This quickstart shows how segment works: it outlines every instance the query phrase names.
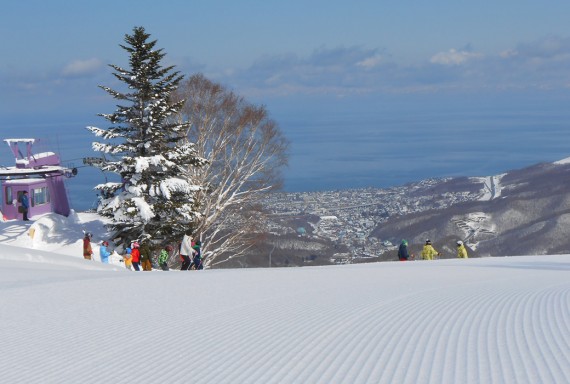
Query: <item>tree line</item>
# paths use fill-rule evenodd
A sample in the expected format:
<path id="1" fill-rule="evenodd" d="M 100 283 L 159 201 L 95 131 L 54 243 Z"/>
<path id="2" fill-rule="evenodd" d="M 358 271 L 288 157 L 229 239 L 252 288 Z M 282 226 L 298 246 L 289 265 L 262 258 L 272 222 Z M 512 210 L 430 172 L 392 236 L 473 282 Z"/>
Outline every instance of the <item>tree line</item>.
<path id="1" fill-rule="evenodd" d="M 120 47 L 129 54 L 129 66 L 109 65 L 124 88 L 120 90 L 99 86 L 118 101 L 116 111 L 98 114 L 110 124 L 107 128 L 86 127 L 99 139 L 92 144 L 93 150 L 100 153 L 101 160 L 92 164 L 103 171 L 118 174 L 121 181 L 96 185 L 101 197 L 96 212 L 111 220 L 109 225 L 115 245 L 125 245 L 135 239 L 152 247 L 178 243 L 186 232 L 202 241 L 204 261 L 206 267 L 243 254 L 264 232 L 264 213 L 259 202 L 266 192 L 279 188 L 283 182 L 280 171 L 287 163 L 288 141 L 264 106 L 254 105 L 232 91 L 200 74 L 195 74 L 186 79 L 172 66 L 163 66 L 164 50 L 155 48 L 157 41 L 151 39 L 143 27 L 134 27 L 132 34 L 126 34 Z"/>

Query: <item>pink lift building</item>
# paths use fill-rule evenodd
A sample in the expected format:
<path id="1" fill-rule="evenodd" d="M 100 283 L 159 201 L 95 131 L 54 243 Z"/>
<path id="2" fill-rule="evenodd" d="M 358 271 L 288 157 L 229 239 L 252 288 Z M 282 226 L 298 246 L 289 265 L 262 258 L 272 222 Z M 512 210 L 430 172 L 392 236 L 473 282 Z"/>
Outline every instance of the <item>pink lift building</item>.
<path id="1" fill-rule="evenodd" d="M 6 219 L 14 219 L 21 218 L 21 197 L 24 191 L 28 192 L 30 206 L 28 213 L 28 217 L 53 212 L 66 216 L 71 212 L 63 178 L 75 176 L 77 172 L 76 168 L 71 169 L 61 166 L 59 156 L 52 152 L 45 152 L 36 154 L 32 154 L 32 147 L 37 139 L 5 139 L 4 141 L 8 144 L 15 158 L 15 166 L 5 167 L 0 165 L 0 182 L 2 193 L 2 213 Z"/>

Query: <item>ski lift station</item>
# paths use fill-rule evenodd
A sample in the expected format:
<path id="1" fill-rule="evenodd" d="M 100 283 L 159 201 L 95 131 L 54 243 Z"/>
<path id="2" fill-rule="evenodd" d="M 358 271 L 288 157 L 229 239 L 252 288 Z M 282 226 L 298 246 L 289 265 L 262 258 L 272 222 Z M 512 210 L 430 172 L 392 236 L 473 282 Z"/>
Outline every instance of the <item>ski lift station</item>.
<path id="1" fill-rule="evenodd" d="M 6 220 L 22 218 L 21 197 L 24 191 L 28 192 L 30 206 L 28 213 L 29 217 L 52 212 L 65 216 L 69 216 L 70 210 L 68 198 L 64 183 L 64 177 L 73 177 L 78 173 L 76 168 L 71 169 L 61 166 L 59 156 L 52 152 L 33 154 L 32 147 L 37 139 L 4 139 L 10 148 L 15 159 L 15 166 L 0 166 L 0 183 L 2 194 L 2 212 Z"/>

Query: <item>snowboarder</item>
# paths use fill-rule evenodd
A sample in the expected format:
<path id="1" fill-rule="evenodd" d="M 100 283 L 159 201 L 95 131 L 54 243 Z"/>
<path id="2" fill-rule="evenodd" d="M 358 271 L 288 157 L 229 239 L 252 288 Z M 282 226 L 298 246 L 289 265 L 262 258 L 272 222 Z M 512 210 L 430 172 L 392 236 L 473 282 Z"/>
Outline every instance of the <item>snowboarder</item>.
<path id="1" fill-rule="evenodd" d="M 458 241 L 457 242 L 457 257 L 460 258 L 468 258 L 468 254 L 466 249 L 462 241 L 460 240 Z"/>
<path id="2" fill-rule="evenodd" d="M 191 260 L 193 257 L 194 251 L 192 248 L 192 241 L 191 232 L 187 231 L 184 236 L 181 243 L 180 251 L 180 255 L 183 260 L 181 267 L 181 270 L 189 270 L 191 264 Z"/>
<path id="3" fill-rule="evenodd" d="M 28 215 L 29 207 L 29 202 L 28 193 L 27 191 L 23 191 L 23 192 L 20 199 L 21 204 L 21 208 L 23 216 L 23 221 L 29 221 Z"/>
<path id="4" fill-rule="evenodd" d="M 201 270 L 203 269 L 201 253 L 201 243 L 198 239 L 193 247 L 192 247 L 195 253 L 194 252 L 193 262 L 193 266 L 195 270 Z"/>
<path id="5" fill-rule="evenodd" d="M 410 257 L 413 261 L 415 255 L 411 254 L 411 256 L 408 251 L 408 244 L 407 240 L 403 239 L 401 242 L 398 252 L 398 259 L 401 261 L 406 261 L 410 259 Z"/>
<path id="6" fill-rule="evenodd" d="M 132 265 L 135 270 L 136 271 L 140 271 L 140 256 L 139 243 L 135 241 L 135 242 L 132 243 L 131 247 Z"/>
<path id="7" fill-rule="evenodd" d="M 434 260 L 435 255 L 436 256 L 440 256 L 441 254 L 433 248 L 433 247 L 430 240 L 428 239 L 427 239 L 423 248 L 422 253 L 422 259 L 427 260 Z"/>
<path id="8" fill-rule="evenodd" d="M 90 232 L 86 232 L 84 236 L 83 243 L 83 253 L 84 259 L 91 260 L 93 252 L 92 248 L 91 243 L 92 234 Z"/>
<path id="9" fill-rule="evenodd" d="M 162 249 L 159 255 L 158 260 L 159 265 L 163 271 L 168 271 L 169 269 L 168 265 L 168 261 L 170 254 L 173 250 L 173 248 L 171 245 L 167 245 L 164 249 Z"/>
<path id="10" fill-rule="evenodd" d="M 109 263 L 109 258 L 110 254 L 111 254 L 107 248 L 109 245 L 108 241 L 103 241 L 100 247 L 100 254 L 101 262 L 107 264 Z"/>

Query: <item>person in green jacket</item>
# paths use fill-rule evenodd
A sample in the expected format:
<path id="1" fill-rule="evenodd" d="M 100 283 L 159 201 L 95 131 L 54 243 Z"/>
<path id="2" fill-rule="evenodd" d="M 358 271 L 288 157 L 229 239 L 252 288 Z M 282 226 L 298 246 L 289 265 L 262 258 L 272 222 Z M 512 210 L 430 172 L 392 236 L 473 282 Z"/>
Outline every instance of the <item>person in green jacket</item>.
<path id="1" fill-rule="evenodd" d="M 169 269 L 168 264 L 168 260 L 170 256 L 170 252 L 172 252 L 174 248 L 170 245 L 165 246 L 160 252 L 158 259 L 159 266 L 160 266 L 163 271 L 168 271 Z"/>
<path id="2" fill-rule="evenodd" d="M 466 249 L 462 241 L 460 240 L 458 241 L 457 242 L 457 257 L 460 258 L 468 258 L 468 254 Z"/>
<path id="3" fill-rule="evenodd" d="M 422 259 L 427 260 L 434 260 L 435 255 L 436 256 L 440 256 L 441 254 L 433 248 L 433 247 L 430 240 L 428 238 L 422 250 L 421 256 L 422 254 Z"/>

